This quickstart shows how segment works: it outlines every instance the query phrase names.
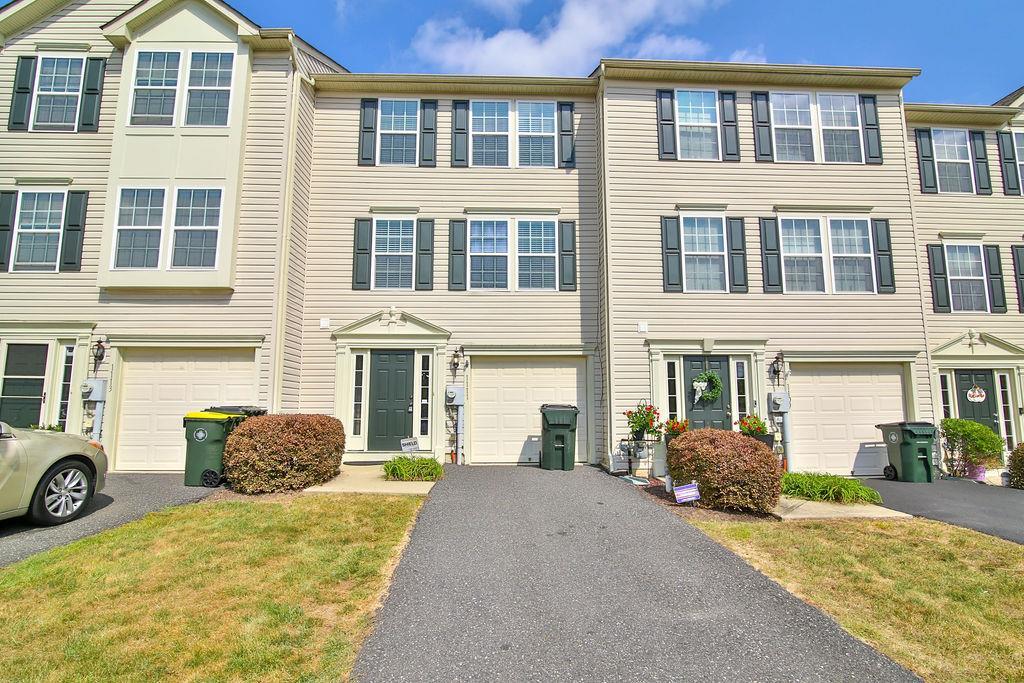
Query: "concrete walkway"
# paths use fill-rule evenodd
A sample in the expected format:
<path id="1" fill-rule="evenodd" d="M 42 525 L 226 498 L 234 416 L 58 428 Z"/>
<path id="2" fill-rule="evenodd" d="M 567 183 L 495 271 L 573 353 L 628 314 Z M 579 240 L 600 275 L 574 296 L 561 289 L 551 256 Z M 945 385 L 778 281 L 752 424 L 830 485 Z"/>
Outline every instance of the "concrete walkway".
<path id="1" fill-rule="evenodd" d="M 913 675 L 844 632 L 833 620 L 796 598 L 633 487 L 588 466 L 571 472 L 548 472 L 535 468 L 449 467 L 426 501 L 374 630 L 359 654 L 353 675 L 359 681 L 597 680 L 808 681 L 916 681 Z"/>
<path id="2" fill-rule="evenodd" d="M 426 495 L 434 487 L 434 482 L 412 481 L 390 481 L 386 479 L 381 464 L 343 464 L 337 477 L 323 484 L 305 489 L 307 493 L 356 493 L 398 495 Z"/>
<path id="3" fill-rule="evenodd" d="M 863 518 L 861 519 L 910 519 L 912 515 L 882 506 L 871 504 L 844 504 L 828 502 L 806 500 L 788 496 L 781 496 L 772 514 L 785 522 L 786 521 Z"/>

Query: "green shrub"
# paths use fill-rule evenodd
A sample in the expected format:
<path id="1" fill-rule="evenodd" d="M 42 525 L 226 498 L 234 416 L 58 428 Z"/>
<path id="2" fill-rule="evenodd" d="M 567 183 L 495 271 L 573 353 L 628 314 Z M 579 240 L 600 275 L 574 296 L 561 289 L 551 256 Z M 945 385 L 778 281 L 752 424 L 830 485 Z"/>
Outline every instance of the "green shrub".
<path id="1" fill-rule="evenodd" d="M 992 429 L 979 423 L 964 419 L 946 418 L 941 421 L 941 435 L 944 441 L 944 460 L 951 475 L 963 477 L 969 476 L 971 468 L 981 466 L 991 467 L 1000 465 L 1004 442 Z"/>
<path id="2" fill-rule="evenodd" d="M 425 457 L 399 456 L 384 463 L 383 467 L 386 478 L 390 480 L 409 481 L 435 481 L 443 477 L 443 467 L 435 458 Z"/>
<path id="3" fill-rule="evenodd" d="M 780 493 L 780 472 L 778 460 L 772 450 L 759 441 L 730 430 L 700 429 L 684 433 L 671 441 L 668 447 L 668 469 L 674 481 L 680 484 L 697 481 L 701 497 L 699 505 L 706 507 L 767 513 L 777 504 Z"/>
<path id="4" fill-rule="evenodd" d="M 1024 489 L 1024 442 L 1015 448 L 1010 455 L 1007 462 L 1007 469 L 1010 478 L 1009 483 L 1010 486 L 1018 489 Z"/>
<path id="5" fill-rule="evenodd" d="M 245 494 L 255 494 L 298 490 L 326 482 L 338 475 L 345 444 L 345 433 L 341 422 L 333 417 L 322 415 L 289 414 L 251 417 L 234 429 L 227 440 L 224 456 L 225 474 L 229 485 L 232 489 Z"/>
<path id="6" fill-rule="evenodd" d="M 784 495 L 815 501 L 821 501 L 847 504 L 862 503 L 882 504 L 882 499 L 878 492 L 857 480 L 829 474 L 794 472 L 787 472 L 782 475 L 781 490 Z"/>

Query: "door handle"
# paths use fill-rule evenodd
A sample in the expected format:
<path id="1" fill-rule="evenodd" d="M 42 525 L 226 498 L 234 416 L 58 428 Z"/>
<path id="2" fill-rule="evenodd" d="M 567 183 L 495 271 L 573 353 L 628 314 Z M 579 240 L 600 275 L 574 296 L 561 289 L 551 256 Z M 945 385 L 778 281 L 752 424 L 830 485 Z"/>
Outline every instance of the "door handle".
<path id="1" fill-rule="evenodd" d="M 414 399 L 410 398 L 408 407 L 407 412 L 411 414 L 412 412 L 413 414 L 413 407 Z"/>

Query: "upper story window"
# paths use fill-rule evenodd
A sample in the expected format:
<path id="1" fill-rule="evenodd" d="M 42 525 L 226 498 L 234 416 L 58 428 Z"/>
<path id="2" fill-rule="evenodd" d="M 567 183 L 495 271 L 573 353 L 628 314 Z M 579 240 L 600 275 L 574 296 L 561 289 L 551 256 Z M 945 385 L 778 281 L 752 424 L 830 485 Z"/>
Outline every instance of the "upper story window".
<path id="1" fill-rule="evenodd" d="M 509 222 L 505 220 L 471 220 L 469 227 L 469 268 L 470 272 L 469 283 L 470 289 L 508 289 L 508 259 L 509 245 L 508 234 Z"/>
<path id="2" fill-rule="evenodd" d="M 676 90 L 678 158 L 685 160 L 720 160 L 718 96 L 717 91 L 691 90 Z"/>
<path id="3" fill-rule="evenodd" d="M 832 271 L 834 291 L 838 293 L 874 293 L 875 282 L 872 240 L 868 222 L 864 219 L 834 219 L 829 219 Z"/>
<path id="4" fill-rule="evenodd" d="M 32 130 L 63 131 L 75 131 L 77 127 L 84 76 L 85 59 L 81 57 L 44 56 L 38 58 L 36 79 L 35 98 L 33 106 Z"/>
<path id="5" fill-rule="evenodd" d="M 546 102 L 521 101 L 517 103 L 518 157 L 520 167 L 556 167 L 556 133 L 555 102 Z"/>
<path id="6" fill-rule="evenodd" d="M 228 121 L 234 59 L 233 53 L 203 52 L 192 52 L 190 60 L 185 124 L 191 126 L 226 126 Z"/>
<path id="7" fill-rule="evenodd" d="M 986 277 L 981 244 L 945 244 L 945 254 L 949 277 L 950 299 L 952 310 L 956 312 L 988 312 L 988 306 Z"/>
<path id="8" fill-rule="evenodd" d="M 183 89 L 186 102 L 183 124 L 187 126 L 226 126 L 228 122 L 233 77 L 234 55 L 230 53 L 195 51 L 189 55 L 187 77 L 183 84 L 181 77 L 182 52 L 174 51 L 139 51 L 137 58 L 133 84 L 132 105 L 129 124 L 135 126 L 175 126 L 179 93 Z"/>
<path id="9" fill-rule="evenodd" d="M 518 256 L 517 260 L 519 289 L 555 290 L 557 277 L 556 236 L 556 221 L 542 220 L 518 220 L 517 224 L 518 244 Z"/>
<path id="10" fill-rule="evenodd" d="M 116 216 L 116 232 L 114 268 L 157 269 L 159 265 L 164 218 L 165 192 L 164 188 L 125 188 L 120 191 Z"/>
<path id="11" fill-rule="evenodd" d="M 509 167 L 509 132 L 510 106 L 508 101 L 471 101 L 471 162 L 473 166 Z"/>
<path id="12" fill-rule="evenodd" d="M 543 218 L 493 219 L 473 219 L 469 223 L 469 289 L 477 290 L 557 291 L 558 287 L 559 269 L 557 250 L 557 221 Z"/>
<path id="13" fill-rule="evenodd" d="M 373 240 L 373 285 L 375 289 L 413 289 L 414 236 L 414 221 L 410 219 L 374 219 Z"/>
<path id="14" fill-rule="evenodd" d="M 861 163 L 862 159 L 860 114 L 857 95 L 848 94 L 819 94 L 818 99 L 821 127 L 823 160 L 832 163 Z"/>
<path id="15" fill-rule="evenodd" d="M 961 129 L 932 129 L 932 135 L 939 192 L 950 193 L 974 193 L 974 187 L 968 131 Z"/>
<path id="16" fill-rule="evenodd" d="M 680 222 L 682 234 L 681 236 L 684 292 L 727 292 L 726 238 L 724 218 L 717 216 L 682 216 Z"/>
<path id="17" fill-rule="evenodd" d="M 180 52 L 162 52 L 140 51 L 137 58 L 130 121 L 130 125 L 163 126 L 173 126 L 176 107 L 176 102 L 179 80 Z"/>
<path id="18" fill-rule="evenodd" d="M 385 100 L 380 101 L 380 126 L 379 163 L 383 165 L 418 165 L 417 149 L 419 105 L 417 100 Z"/>
<path id="19" fill-rule="evenodd" d="M 201 188 L 203 189 L 178 189 L 176 194 L 172 259 L 172 268 L 215 268 L 219 230 L 221 226 L 222 189 Z"/>
<path id="20" fill-rule="evenodd" d="M 62 191 L 47 191 L 45 192 L 23 192 L 19 193 L 14 246 L 14 257 L 11 261 L 10 270 L 26 272 L 57 272 L 60 249 L 66 193 Z"/>
<path id="21" fill-rule="evenodd" d="M 875 280 L 872 238 L 867 218 L 781 218 L 780 227 L 784 292 L 791 293 L 875 293 Z"/>
<path id="22" fill-rule="evenodd" d="M 772 129 L 775 148 L 775 159 L 779 161 L 815 162 L 813 125 L 810 93 L 789 93 L 773 92 L 770 96 Z"/>
<path id="23" fill-rule="evenodd" d="M 1015 146 L 1016 160 L 1018 167 L 1019 178 L 1024 178 L 1024 133 L 1020 132 L 1013 133 Z"/>

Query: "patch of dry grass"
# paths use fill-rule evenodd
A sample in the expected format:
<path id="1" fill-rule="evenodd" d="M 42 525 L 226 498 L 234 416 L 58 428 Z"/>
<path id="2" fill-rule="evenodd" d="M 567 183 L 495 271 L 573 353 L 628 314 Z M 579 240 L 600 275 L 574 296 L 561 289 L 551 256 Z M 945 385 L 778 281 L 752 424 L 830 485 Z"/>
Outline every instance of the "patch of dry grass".
<path id="1" fill-rule="evenodd" d="M 795 594 L 833 616 L 845 629 L 930 681 L 1024 681 L 1024 546 L 944 523 L 916 520 L 853 520 L 818 522 L 751 523 L 693 520 L 694 524 Z"/>
<path id="2" fill-rule="evenodd" d="M 4 680 L 62 681 L 66 680 L 173 681 L 219 680 L 334 681 L 346 678 L 422 500 L 421 498 L 359 495 L 319 496 L 304 495 L 277 501 L 221 502 L 172 508 L 0 570 L 0 668 Z"/>

